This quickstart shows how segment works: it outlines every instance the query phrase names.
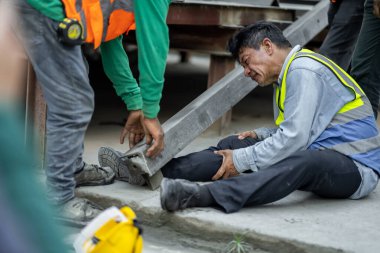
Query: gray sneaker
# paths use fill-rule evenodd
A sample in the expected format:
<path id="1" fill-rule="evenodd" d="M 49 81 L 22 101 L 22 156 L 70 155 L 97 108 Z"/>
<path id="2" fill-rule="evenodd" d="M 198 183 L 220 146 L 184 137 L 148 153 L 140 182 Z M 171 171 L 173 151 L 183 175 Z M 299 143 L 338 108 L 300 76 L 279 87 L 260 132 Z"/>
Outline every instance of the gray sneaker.
<path id="1" fill-rule="evenodd" d="M 120 152 L 113 149 L 109 147 L 101 147 L 98 152 L 98 161 L 101 167 L 109 167 L 113 170 L 116 175 L 116 179 L 119 180 L 125 181 L 133 185 L 144 185 L 146 182 L 142 175 L 130 169 L 127 164 L 122 158 L 123 154 Z"/>
<path id="2" fill-rule="evenodd" d="M 93 219 L 99 214 L 103 211 L 101 207 L 90 201 L 84 198 L 74 197 L 74 198 L 58 206 L 58 211 L 60 212 L 60 216 L 57 219 L 64 222 L 76 225 L 84 226 Z"/>
<path id="3" fill-rule="evenodd" d="M 160 197 L 161 205 L 162 209 L 169 211 L 175 211 L 180 210 L 194 206 L 194 200 L 199 199 L 200 195 L 200 186 L 199 184 L 182 179 L 172 179 L 164 178 L 161 183 L 160 192 Z"/>
<path id="4" fill-rule="evenodd" d="M 76 183 L 76 187 L 84 186 L 88 186 L 105 185 L 113 183 L 115 178 L 115 174 L 111 168 L 104 167 L 104 168 L 91 164 L 86 164 L 85 162 L 84 168 L 79 172 L 74 175 L 75 177 Z"/>

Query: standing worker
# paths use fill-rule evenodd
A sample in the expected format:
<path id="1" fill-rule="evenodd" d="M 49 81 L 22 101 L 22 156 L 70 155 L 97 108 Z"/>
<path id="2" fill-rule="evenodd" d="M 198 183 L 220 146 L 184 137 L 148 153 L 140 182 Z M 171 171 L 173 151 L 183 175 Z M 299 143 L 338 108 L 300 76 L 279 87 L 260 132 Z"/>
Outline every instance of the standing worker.
<path id="1" fill-rule="evenodd" d="M 378 114 L 380 94 L 380 20 L 380 0 L 367 0 L 365 3 L 364 17 L 358 40 L 352 59 L 352 68 L 350 74 L 361 86 L 371 102 L 372 108 L 376 118 L 377 118 Z"/>
<path id="2" fill-rule="evenodd" d="M 365 0 L 330 0 L 330 6 L 328 12 L 328 16 L 329 30 L 320 48 L 319 52 L 335 62 L 343 69 L 347 71 L 350 65 L 351 59 L 358 37 L 363 18 L 364 4 Z"/>
<path id="3" fill-rule="evenodd" d="M 218 206 L 228 213 L 238 211 L 244 206 L 262 205 L 276 201 L 297 190 L 309 191 L 326 198 L 346 198 L 357 199 L 365 197 L 376 188 L 380 173 L 380 135 L 368 99 L 355 81 L 332 61 L 321 55 L 297 46 L 292 47 L 279 28 L 267 22 L 258 22 L 239 31 L 229 42 L 229 50 L 244 69 L 244 74 L 262 86 L 274 85 L 274 112 L 277 128 L 270 129 L 262 128 L 226 138 L 215 147 L 174 159 L 162 168 L 165 177 L 182 179 L 164 179 L 161 184 L 161 204 L 164 210 L 173 211 L 193 207 Z M 215 181 L 209 184 L 200 185 L 183 179 L 194 181 Z"/>
<path id="4" fill-rule="evenodd" d="M 1 143 L 0 152 L 0 218 L 1 222 L 0 231 L 0 238 L 1 252 L 14 253 L 26 252 L 31 253 L 68 253 L 69 249 L 62 240 L 63 234 L 53 219 L 53 212 L 46 200 L 41 186 L 33 169 L 34 153 L 29 145 L 25 145 L 25 127 L 23 123 L 24 93 L 25 53 L 20 42 L 15 35 L 16 16 L 9 0 L 0 0 L 0 119 L 0 139 Z"/>
<path id="5" fill-rule="evenodd" d="M 26 50 L 44 94 L 47 103 L 46 166 L 48 197 L 62 209 L 62 218 L 77 222 L 86 222 L 95 217 L 102 210 L 87 199 L 76 197 L 74 191 L 76 186 L 87 185 L 101 185 L 113 182 L 115 175 L 111 168 L 104 168 L 84 163 L 82 159 L 84 136 L 94 110 L 94 93 L 90 85 L 85 61 L 80 46 L 82 38 L 96 48 L 100 46 L 104 71 L 112 82 L 117 93 L 126 104 L 129 113 L 127 121 L 120 138 L 122 143 L 127 136 L 132 147 L 146 135 L 147 144 L 151 144 L 147 151 L 147 156 L 154 157 L 163 150 L 163 131 L 157 118 L 164 80 L 164 74 L 169 42 L 166 21 L 170 0 L 117 0 L 113 1 L 87 0 L 17 0 L 20 23 L 23 30 L 22 36 Z M 122 35 L 135 28 L 137 37 L 139 70 L 139 86 L 132 75 L 127 57 L 122 44 Z"/>

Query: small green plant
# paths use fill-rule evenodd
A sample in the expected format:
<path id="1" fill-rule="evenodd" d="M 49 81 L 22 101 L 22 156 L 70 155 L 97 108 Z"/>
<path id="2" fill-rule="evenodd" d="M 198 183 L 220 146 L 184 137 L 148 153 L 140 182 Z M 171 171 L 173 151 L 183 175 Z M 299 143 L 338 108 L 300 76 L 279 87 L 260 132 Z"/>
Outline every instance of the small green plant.
<path id="1" fill-rule="evenodd" d="M 234 239 L 228 243 L 223 252 L 226 253 L 246 253 L 253 252 L 253 249 L 251 245 L 244 241 L 245 239 L 245 234 L 235 234 L 234 237 Z"/>

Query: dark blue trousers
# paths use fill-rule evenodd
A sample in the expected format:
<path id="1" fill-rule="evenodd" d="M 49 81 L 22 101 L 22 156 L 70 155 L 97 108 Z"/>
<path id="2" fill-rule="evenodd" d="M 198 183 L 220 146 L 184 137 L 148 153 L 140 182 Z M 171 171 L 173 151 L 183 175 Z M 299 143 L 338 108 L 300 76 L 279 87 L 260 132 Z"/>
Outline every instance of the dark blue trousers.
<path id="1" fill-rule="evenodd" d="M 207 187 L 218 206 L 220 206 L 227 213 L 239 211 L 243 206 L 252 206 L 265 204 L 276 201 L 288 195 L 296 190 L 310 191 L 322 197 L 333 198 L 346 198 L 352 195 L 357 189 L 361 182 L 361 177 L 357 167 L 351 159 L 339 153 L 329 150 L 306 150 L 297 152 L 285 159 L 265 169 L 252 173 L 244 173 L 238 176 L 224 180 L 219 180 L 204 186 Z M 258 142 L 250 137 L 240 141 L 236 136 L 230 136 L 220 141 L 216 147 L 211 147 L 205 150 L 174 159 L 162 168 L 164 176 L 170 178 L 181 178 L 193 181 L 211 181 L 211 177 L 216 173 L 222 163 L 222 157 L 213 153 L 214 150 L 245 148 Z"/>

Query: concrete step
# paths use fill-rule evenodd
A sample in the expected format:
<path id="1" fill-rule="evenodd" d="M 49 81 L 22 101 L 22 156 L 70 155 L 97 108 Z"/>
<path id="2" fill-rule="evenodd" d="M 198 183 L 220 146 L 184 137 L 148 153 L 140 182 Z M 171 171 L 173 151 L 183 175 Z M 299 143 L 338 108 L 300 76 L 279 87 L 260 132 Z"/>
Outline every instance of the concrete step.
<path id="1" fill-rule="evenodd" d="M 244 235 L 246 241 L 258 252 L 282 252 L 286 253 L 309 252 L 377 252 L 380 247 L 380 219 L 378 219 L 378 211 L 380 207 L 380 195 L 378 189 L 367 198 L 359 201 L 347 200 L 331 200 L 321 199 L 309 193 L 301 192 L 296 192 L 281 200 L 265 206 L 250 208 L 245 208 L 239 212 L 231 214 L 226 214 L 221 211 L 211 208 L 193 208 L 173 213 L 169 213 L 161 209 L 159 201 L 159 190 L 153 191 L 146 188 L 129 185 L 128 183 L 118 181 L 111 185 L 98 187 L 85 187 L 77 189 L 77 194 L 90 199 L 105 207 L 127 205 L 133 208 L 143 224 L 154 229 L 158 235 L 170 235 L 167 239 L 158 236 L 167 243 L 171 243 L 171 238 L 183 238 L 184 244 L 188 244 L 190 248 L 205 250 L 209 252 L 220 252 L 226 244 L 233 239 L 234 235 Z"/>
<path id="2" fill-rule="evenodd" d="M 206 251 L 199 249 L 194 248 L 192 245 L 190 248 L 187 242 L 183 243 L 183 238 L 176 236 L 177 235 L 167 231 L 163 233 L 162 229 L 158 229 L 153 227 L 146 227 L 145 225 L 143 233 L 143 253 L 206 253 L 211 251 Z M 65 226 L 65 230 L 67 233 L 65 240 L 65 242 L 71 250 L 71 251 L 67 253 L 76 253 L 72 246 L 75 240 L 80 232 L 80 228 L 69 227 Z"/>

